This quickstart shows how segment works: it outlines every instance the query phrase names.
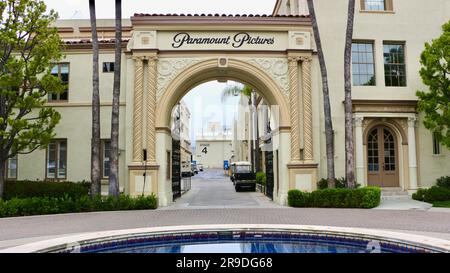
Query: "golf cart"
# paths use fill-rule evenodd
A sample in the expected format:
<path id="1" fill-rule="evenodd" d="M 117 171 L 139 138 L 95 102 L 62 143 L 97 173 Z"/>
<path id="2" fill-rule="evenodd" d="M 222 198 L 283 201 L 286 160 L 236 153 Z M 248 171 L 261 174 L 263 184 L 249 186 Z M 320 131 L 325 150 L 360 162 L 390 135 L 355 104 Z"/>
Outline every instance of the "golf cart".
<path id="1" fill-rule="evenodd" d="M 247 162 L 232 162 L 230 168 L 231 166 L 231 174 L 230 178 L 233 183 L 235 187 L 236 192 L 238 192 L 243 189 L 248 189 L 252 191 L 256 191 L 256 173 L 252 172 L 252 168 L 251 163 Z"/>

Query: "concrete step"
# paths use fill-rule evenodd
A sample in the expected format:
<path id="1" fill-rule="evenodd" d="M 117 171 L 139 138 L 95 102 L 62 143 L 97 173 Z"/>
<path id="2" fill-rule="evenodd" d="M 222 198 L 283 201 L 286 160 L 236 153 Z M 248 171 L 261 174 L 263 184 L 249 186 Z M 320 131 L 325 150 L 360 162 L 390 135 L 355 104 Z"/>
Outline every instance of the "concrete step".
<path id="1" fill-rule="evenodd" d="M 405 199 L 403 200 L 411 199 L 411 198 L 407 191 L 405 191 L 400 188 L 382 188 L 381 192 L 381 196 L 382 200 L 394 200 Z"/>

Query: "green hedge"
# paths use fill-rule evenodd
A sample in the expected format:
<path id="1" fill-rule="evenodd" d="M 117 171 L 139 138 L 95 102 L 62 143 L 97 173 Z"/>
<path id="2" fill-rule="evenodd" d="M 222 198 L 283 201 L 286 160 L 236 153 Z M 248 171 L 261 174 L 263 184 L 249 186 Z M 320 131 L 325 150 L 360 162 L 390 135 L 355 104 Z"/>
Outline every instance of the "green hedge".
<path id="1" fill-rule="evenodd" d="M 59 182 L 37 181 L 6 181 L 5 186 L 4 199 L 7 200 L 15 198 L 49 197 L 53 197 L 57 198 L 66 196 L 66 195 L 72 198 L 79 198 L 88 195 L 90 187 L 90 183 L 86 182 L 72 183 L 74 182 Z"/>
<path id="2" fill-rule="evenodd" d="M 134 210 L 153 209 L 157 208 L 157 198 L 153 194 L 150 196 L 133 198 L 125 195 L 122 195 L 117 198 L 109 197 L 102 197 L 90 198 L 89 196 L 85 196 L 75 199 L 67 195 L 61 198 L 49 197 L 37 197 L 20 199 L 16 198 L 5 201 L 0 200 L 0 217 L 10 217 L 36 215 L 70 213 L 82 212 L 105 211 L 130 210 Z"/>
<path id="3" fill-rule="evenodd" d="M 266 174 L 263 172 L 257 172 L 256 175 L 256 183 L 258 184 L 265 185 L 266 183 Z"/>
<path id="4" fill-rule="evenodd" d="M 439 178 L 438 177 L 436 185 L 439 187 L 447 188 L 450 189 L 450 176 L 443 176 Z"/>
<path id="5" fill-rule="evenodd" d="M 288 205 L 294 207 L 308 207 L 331 208 L 372 208 L 376 207 L 380 204 L 381 194 L 381 190 L 377 187 L 365 187 L 363 188 L 352 189 L 340 188 L 319 190 L 311 192 L 304 192 L 297 190 L 290 190 L 288 193 Z"/>
<path id="6" fill-rule="evenodd" d="M 420 189 L 415 193 L 411 197 L 415 200 L 429 202 L 431 203 L 437 201 L 446 201 L 450 200 L 450 188 L 442 187 L 438 186 L 434 186 L 428 189 Z"/>
<path id="7" fill-rule="evenodd" d="M 336 178 L 335 181 L 335 188 L 348 188 L 347 182 L 345 178 Z M 323 178 L 317 182 L 317 188 L 320 190 L 329 188 L 328 187 L 328 180 L 325 178 Z M 361 186 L 360 184 L 356 183 L 356 188 L 358 188 Z"/>

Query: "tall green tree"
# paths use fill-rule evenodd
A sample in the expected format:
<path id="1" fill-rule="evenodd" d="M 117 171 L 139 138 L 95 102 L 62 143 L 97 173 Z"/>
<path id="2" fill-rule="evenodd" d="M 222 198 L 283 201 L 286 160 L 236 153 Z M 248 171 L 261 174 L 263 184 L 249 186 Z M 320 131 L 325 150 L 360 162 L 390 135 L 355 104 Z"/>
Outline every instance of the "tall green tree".
<path id="1" fill-rule="evenodd" d="M 257 93 L 253 89 L 253 88 L 247 85 L 242 86 L 238 85 L 230 85 L 225 88 L 222 92 L 222 103 L 229 97 L 239 95 L 245 95 L 248 99 L 248 104 L 250 108 L 250 128 L 252 139 L 250 142 L 250 152 L 251 150 L 250 156 L 252 164 L 252 168 L 257 171 L 260 171 L 259 141 L 258 128 L 258 117 L 256 113 L 256 109 Z M 253 136 L 257 136 L 255 140 L 253 140 Z"/>
<path id="2" fill-rule="evenodd" d="M 344 104 L 345 110 L 345 167 L 347 184 L 349 188 L 353 188 L 356 186 L 355 177 L 354 150 L 353 124 L 352 93 L 351 70 L 351 52 L 353 37 L 354 16 L 355 10 L 355 0 L 348 0 L 347 26 L 345 40 L 344 63 L 345 100 Z"/>
<path id="3" fill-rule="evenodd" d="M 331 111 L 327 70 L 319 29 L 316 15 L 313 0 L 307 0 L 308 7 L 312 22 L 314 37 L 317 49 L 322 81 L 323 105 L 324 109 L 325 129 L 326 143 L 327 165 L 327 174 L 328 188 L 335 188 L 335 175 L 334 152 L 334 135 Z"/>
<path id="4" fill-rule="evenodd" d="M 65 88 L 59 79 L 51 74 L 53 64 L 61 59 L 62 43 L 56 29 L 51 25 L 57 20 L 57 14 L 52 10 L 48 13 L 44 1 L 30 0 L 0 0 L 0 140 L 0 198 L 2 198 L 4 191 L 5 166 L 8 159 L 21 154 L 28 154 L 40 148 L 46 147 L 54 136 L 54 129 L 60 119 L 60 114 L 52 108 L 44 106 L 49 94 L 53 92 L 63 92 Z"/>
<path id="5" fill-rule="evenodd" d="M 427 91 L 417 91 L 417 95 L 419 99 L 418 104 L 418 109 L 425 114 L 424 119 L 424 126 L 436 134 L 439 139 L 440 143 L 450 149 L 450 21 L 442 26 L 443 34 L 438 38 L 429 43 L 425 43 L 425 50 L 422 52 L 420 60 L 421 66 L 420 75 L 424 84 L 429 87 Z"/>
<path id="6" fill-rule="evenodd" d="M 111 133 L 110 156 L 110 164 L 109 187 L 109 195 L 115 197 L 119 197 L 119 146 L 119 131 L 120 87 L 121 81 L 120 79 L 121 75 L 122 31 L 122 9 L 121 0 L 115 0 L 115 56 L 114 71 L 113 94 L 111 125 Z"/>
<path id="7" fill-rule="evenodd" d="M 100 108 L 99 85 L 99 46 L 96 22 L 96 11 L 95 0 L 89 0 L 89 4 L 91 28 L 93 51 L 93 71 L 92 78 L 93 82 L 92 101 L 92 128 L 91 151 L 91 196 L 94 197 L 101 194 L 101 182 L 100 159 L 100 147 L 101 143 L 100 138 Z"/>

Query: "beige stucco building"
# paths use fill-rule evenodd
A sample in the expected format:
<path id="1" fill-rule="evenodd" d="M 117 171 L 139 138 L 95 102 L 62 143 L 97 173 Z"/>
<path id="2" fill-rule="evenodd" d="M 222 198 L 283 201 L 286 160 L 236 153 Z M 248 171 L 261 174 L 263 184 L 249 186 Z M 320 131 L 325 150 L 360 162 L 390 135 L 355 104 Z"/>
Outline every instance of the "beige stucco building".
<path id="1" fill-rule="evenodd" d="M 276 106 L 278 110 L 271 114 L 274 180 L 273 201 L 285 205 L 288 189 L 314 190 L 318 179 L 326 176 L 325 142 L 320 72 L 312 32 L 311 22 L 304 0 L 279 0 L 271 16 L 188 15 L 165 15 L 137 14 L 129 20 L 124 20 L 124 30 L 120 119 L 120 187 L 126 194 L 139 195 L 143 184 L 143 148 L 148 152 L 146 193 L 155 192 L 161 206 L 172 203 L 171 171 L 172 159 L 171 111 L 186 93 L 197 85 L 212 80 L 232 80 L 251 85 L 269 106 Z M 450 174 L 450 152 L 434 143 L 432 135 L 422 124 L 422 117 L 416 110 L 416 90 L 425 88 L 419 76 L 419 57 L 425 42 L 441 35 L 441 25 L 450 20 L 450 0 L 360 0 L 356 7 L 353 53 L 353 92 L 356 164 L 357 181 L 361 184 L 400 188 L 408 192 L 433 185 L 437 177 Z M 48 102 L 62 114 L 62 119 L 56 130 L 57 138 L 49 149 L 18 157 L 17 179 L 53 179 L 74 181 L 89 180 L 90 172 L 91 75 L 92 59 L 89 20 L 62 20 L 57 23 L 61 35 L 67 43 L 65 60 L 54 72 L 69 81 L 68 96 Z M 346 0 L 314 0 L 328 69 L 335 136 L 336 176 L 344 176 L 344 94 L 343 59 L 347 4 Z M 107 158 L 112 96 L 112 74 L 114 25 L 111 20 L 98 20 L 99 32 L 102 39 L 100 57 L 102 70 L 100 74 L 100 89 L 102 117 L 101 132 L 104 143 L 104 169 L 106 173 L 109 167 Z"/>

